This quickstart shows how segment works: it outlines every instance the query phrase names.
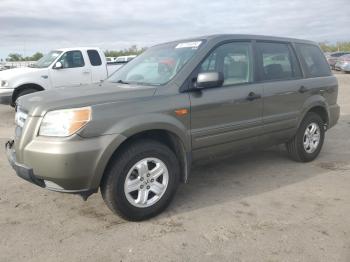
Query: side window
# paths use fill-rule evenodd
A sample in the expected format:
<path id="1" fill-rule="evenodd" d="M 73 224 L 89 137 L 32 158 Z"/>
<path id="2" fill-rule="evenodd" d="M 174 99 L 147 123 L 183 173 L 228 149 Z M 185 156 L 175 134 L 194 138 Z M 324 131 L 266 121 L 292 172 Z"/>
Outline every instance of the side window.
<path id="1" fill-rule="evenodd" d="M 257 42 L 257 49 L 259 56 L 260 80 L 264 81 L 277 80 L 285 80 L 299 77 L 301 76 L 301 72 L 297 62 L 297 60 L 289 45 L 289 44 L 282 43 L 262 42 Z"/>
<path id="2" fill-rule="evenodd" d="M 319 77 L 332 75 L 329 67 L 323 54 L 320 49 L 316 46 L 308 44 L 296 44 L 298 52 L 300 53 L 302 64 L 308 78 L 309 77 Z"/>
<path id="3" fill-rule="evenodd" d="M 200 67 L 200 72 L 222 72 L 224 76 L 224 81 L 223 85 L 225 86 L 244 83 L 252 82 L 252 67 L 253 65 L 252 60 L 251 47 L 251 43 L 245 42 L 236 42 L 222 45 L 215 49 L 203 62 Z"/>
<path id="4" fill-rule="evenodd" d="M 59 62 L 61 62 L 63 66 L 63 68 L 71 68 L 82 67 L 85 65 L 83 57 L 81 51 L 69 51 L 65 53 L 64 53 L 60 59 L 59 58 Z"/>
<path id="5" fill-rule="evenodd" d="M 100 66 L 102 63 L 101 58 L 97 50 L 89 50 L 87 51 L 90 62 L 92 66 Z"/>

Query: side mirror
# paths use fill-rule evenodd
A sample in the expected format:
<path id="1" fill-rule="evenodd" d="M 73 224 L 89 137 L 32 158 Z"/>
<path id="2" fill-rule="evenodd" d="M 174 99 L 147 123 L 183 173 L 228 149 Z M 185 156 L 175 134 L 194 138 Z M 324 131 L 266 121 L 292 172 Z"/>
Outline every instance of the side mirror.
<path id="1" fill-rule="evenodd" d="M 56 62 L 54 67 L 52 68 L 57 69 L 62 69 L 63 67 L 62 63 L 60 62 Z"/>
<path id="2" fill-rule="evenodd" d="M 203 73 L 199 73 L 197 77 L 196 88 L 200 89 L 205 88 L 210 88 L 219 87 L 223 85 L 224 79 L 223 74 L 219 72 L 207 72 Z"/>

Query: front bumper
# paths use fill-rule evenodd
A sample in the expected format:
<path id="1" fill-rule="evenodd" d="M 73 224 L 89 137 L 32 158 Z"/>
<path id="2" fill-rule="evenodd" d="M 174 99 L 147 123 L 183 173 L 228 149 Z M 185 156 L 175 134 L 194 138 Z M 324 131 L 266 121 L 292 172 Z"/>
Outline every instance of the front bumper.
<path id="1" fill-rule="evenodd" d="M 5 146 L 6 150 L 6 154 L 9 162 L 12 167 L 15 171 L 18 176 L 27 181 L 41 187 L 45 187 L 45 184 L 43 180 L 36 177 L 33 173 L 33 169 L 17 162 L 16 161 L 16 157 L 14 147 L 13 149 L 14 142 L 15 141 L 11 140 L 7 142 Z"/>
<path id="2" fill-rule="evenodd" d="M 0 88 L 0 104 L 5 104 L 7 105 L 11 103 L 12 101 L 12 99 L 13 89 L 5 88 Z"/>
<path id="3" fill-rule="evenodd" d="M 125 137 L 118 135 L 106 135 L 98 137 L 88 138 L 83 138 L 76 135 L 70 139 L 37 138 L 22 146 L 21 140 L 15 142 L 11 141 L 6 143 L 6 151 L 8 160 L 18 176 L 38 186 L 54 191 L 69 193 L 81 193 L 94 191 L 95 192 L 98 188 L 105 169 L 108 162 L 117 147 L 124 141 Z"/>

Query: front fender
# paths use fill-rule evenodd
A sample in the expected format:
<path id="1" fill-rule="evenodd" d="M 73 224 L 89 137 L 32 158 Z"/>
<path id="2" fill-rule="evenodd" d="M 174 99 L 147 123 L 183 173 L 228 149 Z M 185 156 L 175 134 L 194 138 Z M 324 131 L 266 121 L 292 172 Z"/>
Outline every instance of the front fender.
<path id="1" fill-rule="evenodd" d="M 132 117 L 119 121 L 104 133 L 103 136 L 114 136 L 117 138 L 113 142 L 106 147 L 100 161 L 91 185 L 92 189 L 98 186 L 109 161 L 115 151 L 118 150 L 123 142 L 134 135 L 147 131 L 156 130 L 161 130 L 166 131 L 178 137 L 181 142 L 184 149 L 182 162 L 184 170 L 184 181 L 187 181 L 191 161 L 188 154 L 191 150 L 191 142 L 189 133 L 185 125 L 179 120 L 172 116 L 159 113 L 154 113 L 150 114 L 146 114 L 139 116 Z M 82 136 L 90 136 L 89 129 L 94 127 L 91 126 L 79 134 Z"/>
<path id="2" fill-rule="evenodd" d="M 182 142 L 187 152 L 191 151 L 190 120 L 190 113 L 178 117 L 175 112 L 178 108 L 185 108 L 189 110 L 189 99 L 187 94 L 176 95 L 172 96 L 165 96 L 141 98 L 128 101 L 121 101 L 113 103 L 99 104 L 92 107 L 92 121 L 82 130 L 81 135 L 87 137 L 114 134 L 119 134 L 128 138 L 134 135 L 145 131 L 156 130 L 162 130 L 170 132 L 179 138 Z"/>
<path id="3" fill-rule="evenodd" d="M 137 134 L 145 131 L 156 130 L 162 130 L 167 131 L 177 136 L 181 140 L 184 145 L 187 152 L 191 151 L 191 143 L 190 136 L 189 132 L 184 123 L 174 116 L 162 113 L 147 113 L 149 114 L 140 115 L 124 119 L 118 122 L 109 129 L 106 133 L 115 134 L 120 134 L 126 137 L 130 137 Z"/>
<path id="4" fill-rule="evenodd" d="M 13 88 L 14 90 L 22 86 L 27 85 L 34 85 L 42 87 L 45 90 L 49 88 L 49 86 L 43 81 L 31 81 L 22 79 L 17 81 L 16 81 L 14 85 L 13 84 Z"/>
<path id="5" fill-rule="evenodd" d="M 13 76 L 11 80 L 11 87 L 15 89 L 21 86 L 25 85 L 32 84 L 40 86 L 44 89 L 46 89 L 50 88 L 50 82 L 48 74 L 48 71 L 44 70 L 40 70 L 38 71 L 28 72 L 28 73 L 14 77 Z"/>

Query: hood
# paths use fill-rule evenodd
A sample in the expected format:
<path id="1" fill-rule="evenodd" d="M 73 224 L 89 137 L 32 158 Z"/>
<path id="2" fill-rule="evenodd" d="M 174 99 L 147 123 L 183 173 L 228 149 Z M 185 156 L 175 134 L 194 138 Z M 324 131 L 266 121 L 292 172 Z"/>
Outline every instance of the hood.
<path id="1" fill-rule="evenodd" d="M 17 77 L 23 75 L 29 74 L 33 72 L 35 72 L 47 70 L 47 68 L 36 68 L 24 67 L 22 68 L 17 68 L 9 69 L 2 71 L 0 71 L 0 79 L 3 80 L 10 80 L 15 77 Z"/>
<path id="2" fill-rule="evenodd" d="M 140 98 L 153 96 L 156 90 L 156 87 L 135 85 L 131 85 L 111 83 L 106 83 L 96 84 L 77 87 L 64 87 L 51 90 L 38 92 L 19 98 L 17 103 L 20 108 L 33 116 L 42 116 L 48 111 L 59 109 L 72 108 L 97 105 L 99 104 L 110 103 L 121 101 L 126 101 Z"/>

